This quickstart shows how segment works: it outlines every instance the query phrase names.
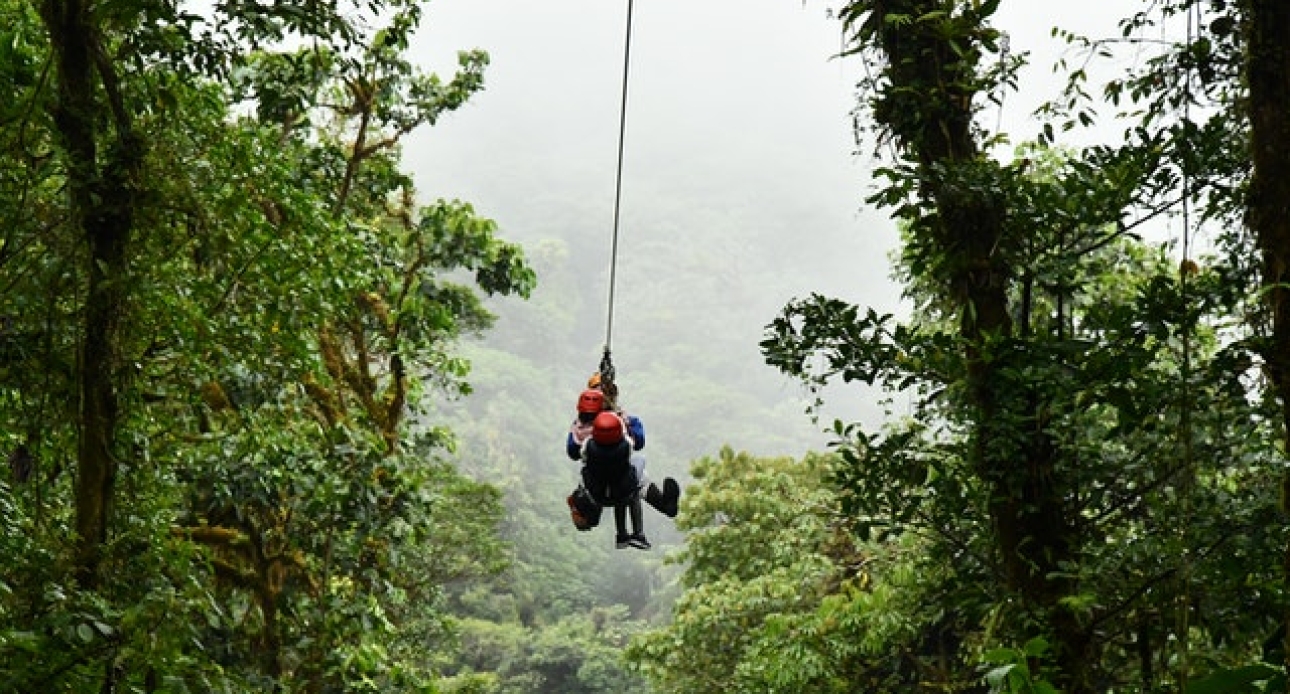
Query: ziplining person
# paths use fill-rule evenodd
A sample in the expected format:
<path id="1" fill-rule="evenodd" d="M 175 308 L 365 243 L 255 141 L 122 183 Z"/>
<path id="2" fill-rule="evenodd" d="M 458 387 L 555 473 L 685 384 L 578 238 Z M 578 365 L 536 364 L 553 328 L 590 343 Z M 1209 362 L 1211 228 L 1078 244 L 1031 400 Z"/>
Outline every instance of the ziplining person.
<path id="1" fill-rule="evenodd" d="M 633 7 L 632 0 L 627 1 L 626 21 L 612 239 L 610 256 L 605 348 L 600 367 L 579 397 L 578 413 L 566 440 L 566 451 L 570 458 L 582 461 L 581 485 L 566 499 L 575 525 L 580 530 L 589 530 L 597 525 L 604 505 L 614 507 L 617 547 L 651 548 L 643 532 L 641 498 L 668 517 L 676 517 L 680 488 L 676 481 L 666 477 L 662 491 L 645 476 L 645 458 L 642 452 L 645 442 L 644 426 L 639 418 L 623 413 L 616 404 L 618 394 L 610 351 L 612 332 L 622 180 Z M 626 516 L 630 511 L 633 532 L 626 531 Z"/>
<path id="2" fill-rule="evenodd" d="M 571 459 L 582 461 L 581 484 L 567 499 L 575 526 L 580 530 L 589 530 L 598 524 L 601 509 L 606 506 L 614 507 L 617 548 L 650 549 L 650 544 L 643 531 L 642 500 L 670 519 L 677 515 L 680 487 L 673 478 L 665 478 L 662 490 L 649 480 L 645 472 L 645 432 L 642 420 L 618 409 L 616 397 L 617 389 L 612 378 L 612 367 L 607 352 L 600 372 L 595 373 L 577 401 L 577 415 L 566 437 L 566 453 Z M 626 516 L 631 515 L 632 531 L 627 533 Z"/>

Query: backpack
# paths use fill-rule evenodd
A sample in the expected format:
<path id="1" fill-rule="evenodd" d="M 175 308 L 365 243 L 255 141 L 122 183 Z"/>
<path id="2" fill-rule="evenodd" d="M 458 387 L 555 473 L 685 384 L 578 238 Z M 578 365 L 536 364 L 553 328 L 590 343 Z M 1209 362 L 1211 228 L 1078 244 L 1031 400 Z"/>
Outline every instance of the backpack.
<path id="1" fill-rule="evenodd" d="M 573 523 L 579 531 L 588 531 L 597 526 L 601 517 L 602 507 L 595 502 L 586 488 L 580 485 L 566 498 L 570 510 Z"/>

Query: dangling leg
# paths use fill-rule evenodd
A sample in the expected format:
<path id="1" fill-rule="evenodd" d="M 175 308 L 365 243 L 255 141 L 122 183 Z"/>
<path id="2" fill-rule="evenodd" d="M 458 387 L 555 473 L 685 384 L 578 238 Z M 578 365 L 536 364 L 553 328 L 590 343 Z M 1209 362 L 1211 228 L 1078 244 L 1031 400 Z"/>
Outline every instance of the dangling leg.
<path id="1" fill-rule="evenodd" d="M 637 484 L 637 494 L 644 497 L 648 500 L 648 489 L 654 485 L 648 478 L 645 471 L 646 461 L 645 455 L 640 451 L 632 451 L 629 460 L 634 471 Z"/>
<path id="2" fill-rule="evenodd" d="M 640 549 L 650 549 L 651 545 L 643 533 L 643 515 L 640 495 L 635 495 L 630 502 L 630 509 L 632 522 L 633 532 L 629 539 L 630 546 Z"/>
<path id="3" fill-rule="evenodd" d="M 626 529 L 626 521 L 627 509 L 625 505 L 621 504 L 617 504 L 613 507 L 616 532 L 616 547 L 620 549 L 630 546 L 629 543 L 630 537 Z"/>

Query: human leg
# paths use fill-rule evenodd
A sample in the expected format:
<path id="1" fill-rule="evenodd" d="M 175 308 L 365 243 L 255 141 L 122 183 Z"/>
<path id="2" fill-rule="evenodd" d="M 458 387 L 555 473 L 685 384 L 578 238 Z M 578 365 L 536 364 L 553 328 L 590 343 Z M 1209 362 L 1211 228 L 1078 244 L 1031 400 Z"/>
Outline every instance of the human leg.
<path id="1" fill-rule="evenodd" d="M 614 505 L 614 515 L 616 535 L 616 547 L 620 549 L 628 547 L 630 536 L 627 531 L 626 524 L 627 507 L 621 503 Z"/>
<path id="2" fill-rule="evenodd" d="M 646 457 L 641 451 L 633 451 L 629 459 L 632 467 L 635 473 L 640 492 L 643 494 L 650 483 L 646 475 Z"/>
<path id="3" fill-rule="evenodd" d="M 638 494 L 633 498 L 628 507 L 631 514 L 632 526 L 633 531 L 628 540 L 630 546 L 640 549 L 650 549 L 651 545 L 643 533 L 643 514 L 640 497 Z"/>

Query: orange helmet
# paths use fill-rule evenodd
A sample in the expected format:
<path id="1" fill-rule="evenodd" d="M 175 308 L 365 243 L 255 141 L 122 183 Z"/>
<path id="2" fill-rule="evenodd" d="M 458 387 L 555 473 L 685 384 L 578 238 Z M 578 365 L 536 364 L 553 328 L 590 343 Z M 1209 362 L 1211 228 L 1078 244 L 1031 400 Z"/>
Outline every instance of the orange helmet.
<path id="1" fill-rule="evenodd" d="M 580 394 L 577 406 L 577 412 L 582 413 L 596 413 L 604 410 L 604 395 L 601 391 L 588 389 L 584 391 Z"/>
<path id="2" fill-rule="evenodd" d="M 623 423 L 615 413 L 605 411 L 596 416 L 593 424 L 592 439 L 601 445 L 614 445 L 623 440 Z"/>
<path id="3" fill-rule="evenodd" d="M 601 374 L 598 372 L 594 372 L 589 378 L 587 384 L 587 388 L 592 389 L 600 388 L 602 384 Z"/>

